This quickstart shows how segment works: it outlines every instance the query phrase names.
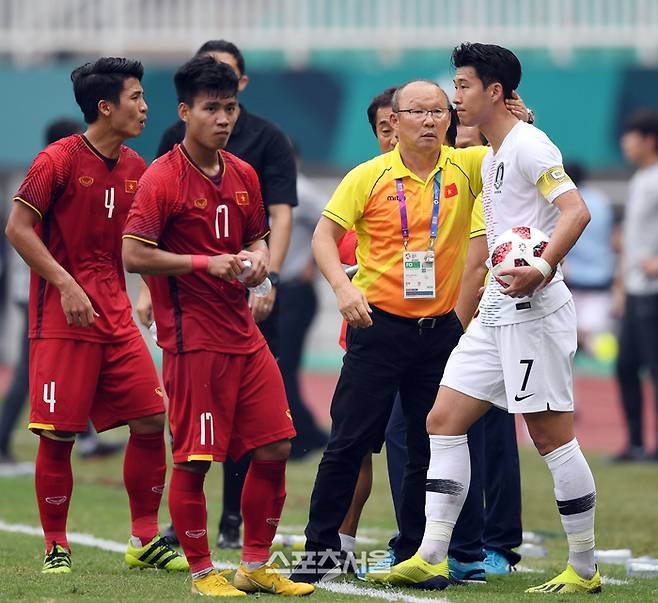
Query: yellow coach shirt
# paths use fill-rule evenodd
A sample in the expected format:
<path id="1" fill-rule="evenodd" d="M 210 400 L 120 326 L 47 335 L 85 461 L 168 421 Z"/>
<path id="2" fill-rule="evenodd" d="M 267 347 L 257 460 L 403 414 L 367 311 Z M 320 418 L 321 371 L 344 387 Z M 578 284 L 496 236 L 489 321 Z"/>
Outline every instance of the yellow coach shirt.
<path id="1" fill-rule="evenodd" d="M 482 146 L 459 149 L 443 146 L 436 166 L 425 182 L 413 173 L 402 163 L 398 146 L 394 150 L 357 166 L 342 180 L 323 212 L 324 216 L 348 230 L 354 227 L 358 240 L 356 255 L 359 269 L 352 283 L 365 294 L 368 302 L 391 314 L 407 317 L 437 316 L 451 312 L 457 300 L 470 237 L 484 234 L 482 210 L 479 198 L 474 210 L 474 201 L 482 191 L 481 162 L 488 149 Z M 406 201 L 409 227 L 409 251 L 423 251 L 428 249 L 435 175 L 441 169 L 441 190 L 438 237 L 435 245 L 436 295 L 435 299 L 404 299 L 402 254 L 404 250 L 396 185 L 396 179 L 402 179 Z M 472 232 L 471 223 L 472 211 L 475 216 Z"/>

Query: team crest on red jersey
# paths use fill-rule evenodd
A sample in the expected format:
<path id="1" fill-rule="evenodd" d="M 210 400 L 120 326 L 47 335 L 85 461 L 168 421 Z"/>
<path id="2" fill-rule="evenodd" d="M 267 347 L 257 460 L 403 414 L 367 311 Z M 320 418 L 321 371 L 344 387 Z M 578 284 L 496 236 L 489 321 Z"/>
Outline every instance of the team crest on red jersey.
<path id="1" fill-rule="evenodd" d="M 206 208 L 208 203 L 207 199 L 203 198 L 199 198 L 194 201 L 194 204 L 196 208 L 200 209 L 204 209 Z"/>
<path id="2" fill-rule="evenodd" d="M 83 187 L 88 187 L 92 185 L 94 181 L 93 177 L 87 176 L 82 176 L 78 179 L 80 183 Z"/>
<path id="3" fill-rule="evenodd" d="M 125 192 L 134 194 L 136 192 L 138 181 L 136 180 L 126 180 L 125 183 Z"/>
<path id="4" fill-rule="evenodd" d="M 235 199 L 238 205 L 249 205 L 249 195 L 247 191 L 237 191 L 233 194 L 235 195 Z"/>

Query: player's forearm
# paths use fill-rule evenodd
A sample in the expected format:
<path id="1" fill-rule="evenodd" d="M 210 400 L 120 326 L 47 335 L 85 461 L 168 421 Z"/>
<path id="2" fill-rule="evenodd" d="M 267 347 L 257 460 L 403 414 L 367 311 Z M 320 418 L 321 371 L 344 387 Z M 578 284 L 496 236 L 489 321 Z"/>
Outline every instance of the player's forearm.
<path id="1" fill-rule="evenodd" d="M 172 253 L 134 239 L 127 238 L 123 240 L 122 255 L 124 267 L 128 272 L 150 275 L 171 276 L 192 273 L 192 255 L 183 255 Z"/>
<path id="2" fill-rule="evenodd" d="M 68 284 L 74 281 L 73 277 L 56 261 L 35 231 L 33 225 L 20 223 L 12 212 L 9 218 L 5 231 L 7 238 L 29 267 L 40 276 L 60 290 Z"/>
<path id="3" fill-rule="evenodd" d="M 334 291 L 341 286 L 349 283 L 349 279 L 343 270 L 339 255 L 338 246 L 338 242 L 345 231 L 326 218 L 322 216 L 315 230 L 312 241 L 312 249 L 315 260 L 322 274 L 329 283 Z"/>
<path id="4" fill-rule="evenodd" d="M 269 206 L 271 224 L 270 225 L 269 245 L 270 261 L 270 270 L 276 272 L 280 271 L 286 256 L 290 240 L 292 229 L 292 207 L 286 204 L 277 204 Z"/>
<path id="5" fill-rule="evenodd" d="M 550 242 L 544 251 L 542 256 L 554 269 L 566 255 L 576 242 L 591 219 L 590 212 L 577 191 L 573 190 L 563 194 L 555 200 L 556 207 L 561 211 L 553 233 L 550 238 Z"/>
<path id="6" fill-rule="evenodd" d="M 479 302 L 479 289 L 484 286 L 484 280 L 487 272 L 486 261 L 488 253 L 486 241 L 486 237 L 481 236 L 471 239 L 469 246 L 459 297 L 455 307 L 455 311 L 464 329 L 467 327 L 474 315 Z"/>

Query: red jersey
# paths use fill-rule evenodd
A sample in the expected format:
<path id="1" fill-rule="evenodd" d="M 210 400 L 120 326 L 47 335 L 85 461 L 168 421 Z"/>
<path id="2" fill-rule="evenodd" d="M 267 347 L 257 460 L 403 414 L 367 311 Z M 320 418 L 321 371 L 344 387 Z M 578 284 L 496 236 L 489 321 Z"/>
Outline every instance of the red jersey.
<path id="1" fill-rule="evenodd" d="M 264 208 L 256 173 L 249 164 L 224 151 L 220 152 L 223 168 L 220 179 L 211 179 L 196 165 L 181 145 L 176 145 L 173 150 L 156 160 L 147 170 L 140 181 L 135 199 L 124 229 L 124 237 L 134 238 L 177 254 L 208 255 L 237 254 L 249 244 L 265 236 L 267 232 Z M 158 343 L 162 348 L 173 353 L 204 350 L 238 354 L 252 353 L 266 344 L 248 308 L 244 285 L 237 280 L 228 281 L 214 277 L 203 270 L 184 275 L 147 277 L 152 296 L 154 314 L 157 325 Z"/>
<path id="2" fill-rule="evenodd" d="M 42 220 L 34 228 L 56 261 L 66 269 L 86 293 L 98 315 L 94 325 L 86 328 L 67 325 L 58 289 L 32 271 L 29 297 L 31 338 L 67 338 L 98 343 L 117 342 L 139 336 L 139 332 L 133 320 L 131 304 L 126 291 L 125 277 L 121 256 L 121 233 L 139 181 L 146 167 L 144 160 L 134 151 L 125 146 L 121 147 L 118 161 L 113 162 L 99 154 L 83 136 L 77 134 L 52 143 L 36 157 L 15 198 L 34 210 Z"/>

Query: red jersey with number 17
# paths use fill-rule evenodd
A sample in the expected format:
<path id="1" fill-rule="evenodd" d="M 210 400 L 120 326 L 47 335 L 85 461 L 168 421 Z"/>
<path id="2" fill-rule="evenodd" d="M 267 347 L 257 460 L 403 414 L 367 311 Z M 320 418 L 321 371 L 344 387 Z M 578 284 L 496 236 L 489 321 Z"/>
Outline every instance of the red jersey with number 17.
<path id="1" fill-rule="evenodd" d="M 133 238 L 173 253 L 211 256 L 238 253 L 251 243 L 264 237 L 267 232 L 265 216 L 257 175 L 249 164 L 224 151 L 220 152 L 222 171 L 216 180 L 208 177 L 194 162 L 181 145 L 176 145 L 173 150 L 157 159 L 147 170 L 140 181 L 135 199 L 124 228 L 124 238 Z M 159 346 L 171 353 L 180 353 L 196 350 L 208 350 L 231 354 L 249 354 L 264 346 L 265 342 L 249 310 L 243 284 L 236 280 L 228 281 L 215 277 L 202 270 L 176 276 L 149 276 L 147 280 L 151 292 Z"/>
<path id="2" fill-rule="evenodd" d="M 81 135 L 73 135 L 51 144 L 36 157 L 14 200 L 22 203 L 34 210 L 42 220 L 34 228 L 56 261 L 68 271 L 85 292 L 99 315 L 92 326 L 85 328 L 67 325 L 58 289 L 33 272 L 30 287 L 30 338 L 67 338 L 92 342 L 107 343 L 125 341 L 140 335 L 132 316 L 132 309 L 126 290 L 125 276 L 121 258 L 121 236 L 126 218 L 137 188 L 137 183 L 146 168 L 144 160 L 130 148 L 121 145 L 119 160 L 113 161 L 104 157 Z"/>

